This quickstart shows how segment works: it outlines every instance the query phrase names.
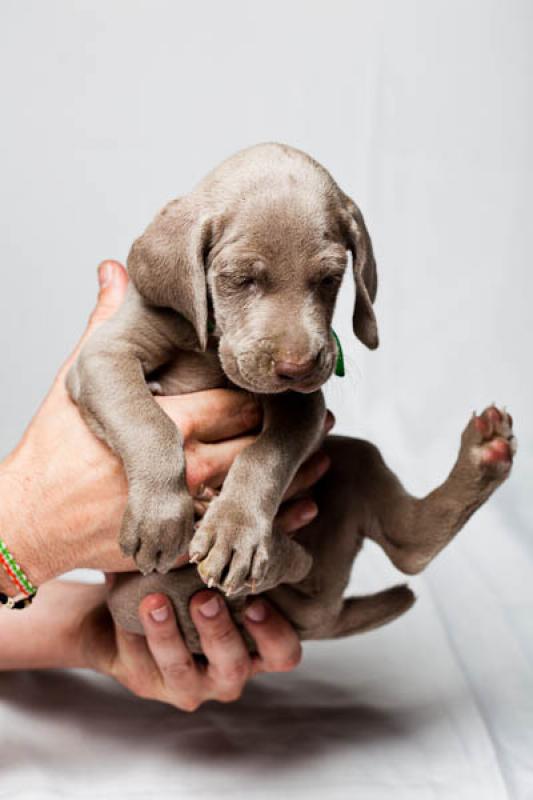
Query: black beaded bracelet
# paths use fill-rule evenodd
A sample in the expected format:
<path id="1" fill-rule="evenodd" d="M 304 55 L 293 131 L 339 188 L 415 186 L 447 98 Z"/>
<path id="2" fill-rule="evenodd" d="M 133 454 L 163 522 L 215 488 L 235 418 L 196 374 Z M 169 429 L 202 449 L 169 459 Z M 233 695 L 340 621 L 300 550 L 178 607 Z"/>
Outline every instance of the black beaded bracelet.
<path id="1" fill-rule="evenodd" d="M 0 591 L 0 605 L 5 607 L 9 609 L 22 609 L 28 606 L 32 603 L 34 595 L 30 595 L 24 596 L 17 595 L 16 597 L 10 597 Z"/>

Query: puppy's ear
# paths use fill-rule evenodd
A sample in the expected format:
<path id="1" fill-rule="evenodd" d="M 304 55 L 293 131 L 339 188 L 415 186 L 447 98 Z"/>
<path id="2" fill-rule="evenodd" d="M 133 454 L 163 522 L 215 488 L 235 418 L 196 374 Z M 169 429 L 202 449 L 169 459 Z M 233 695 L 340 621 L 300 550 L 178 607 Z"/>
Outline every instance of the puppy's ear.
<path id="1" fill-rule="evenodd" d="M 205 259 L 211 236 L 211 218 L 190 197 L 184 197 L 173 201 L 163 208 L 146 230 L 132 245 L 127 262 L 128 270 L 134 284 L 142 296 L 151 304 L 174 309 L 192 324 L 201 347 L 205 350 L 207 343 L 207 320 L 208 316 Z"/>
<path id="2" fill-rule="evenodd" d="M 356 204 L 344 194 L 344 220 L 347 239 L 347 247 L 351 250 L 356 293 L 353 320 L 353 331 L 360 341 L 370 349 L 378 348 L 379 341 L 377 323 L 373 307 L 377 291 L 377 271 L 371 241 L 362 215 Z"/>

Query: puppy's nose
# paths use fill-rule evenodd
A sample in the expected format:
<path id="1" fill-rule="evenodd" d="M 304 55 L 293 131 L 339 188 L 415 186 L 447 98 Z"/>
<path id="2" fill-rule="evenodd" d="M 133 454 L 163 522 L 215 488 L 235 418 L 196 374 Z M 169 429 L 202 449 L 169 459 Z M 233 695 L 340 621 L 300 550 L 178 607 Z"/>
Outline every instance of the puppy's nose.
<path id="1" fill-rule="evenodd" d="M 275 372 L 278 377 L 290 380 L 302 379 L 308 377 L 316 368 L 320 353 L 314 357 L 306 360 L 286 359 L 280 360 L 275 362 Z"/>

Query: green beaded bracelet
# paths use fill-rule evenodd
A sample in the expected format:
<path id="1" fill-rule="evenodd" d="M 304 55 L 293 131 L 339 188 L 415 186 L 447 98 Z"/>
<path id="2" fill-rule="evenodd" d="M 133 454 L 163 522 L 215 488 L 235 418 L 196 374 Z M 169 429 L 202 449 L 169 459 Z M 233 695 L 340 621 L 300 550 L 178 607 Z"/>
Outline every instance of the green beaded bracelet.
<path id="1" fill-rule="evenodd" d="M 12 555 L 4 541 L 0 539 L 0 566 L 2 566 L 12 582 L 18 589 L 20 594 L 12 598 L 0 592 L 0 604 L 10 608 L 18 608 L 25 607 L 28 603 L 22 601 L 27 600 L 31 603 L 31 598 L 36 595 L 37 589 L 32 583 Z"/>

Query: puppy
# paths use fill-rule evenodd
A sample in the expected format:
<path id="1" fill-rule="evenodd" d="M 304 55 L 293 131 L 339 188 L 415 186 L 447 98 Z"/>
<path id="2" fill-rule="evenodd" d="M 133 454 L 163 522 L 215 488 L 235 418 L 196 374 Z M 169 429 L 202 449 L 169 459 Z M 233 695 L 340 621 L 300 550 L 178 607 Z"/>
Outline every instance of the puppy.
<path id="1" fill-rule="evenodd" d="M 394 565 L 406 575 L 419 573 L 447 545 L 475 511 L 509 475 L 516 446 L 510 415 L 491 406 L 480 415 L 471 417 L 462 435 L 458 458 L 444 483 L 420 500 L 408 494 L 386 464 L 375 446 L 362 440 L 331 436 L 326 439 L 324 448 L 332 460 L 332 467 L 316 488 L 315 495 L 320 511 L 319 517 L 295 536 L 313 557 L 311 569 L 304 579 L 297 583 L 280 585 L 265 594 L 292 623 L 302 640 L 335 638 L 368 631 L 393 620 L 410 608 L 416 598 L 407 586 L 399 585 L 373 595 L 344 598 L 344 592 L 348 583 L 353 562 L 367 536 L 380 544 Z M 191 652 L 201 653 L 199 638 L 188 614 L 189 599 L 204 586 L 197 570 L 191 566 L 162 575 L 125 574 L 117 576 L 108 602 L 116 622 L 132 632 L 143 633 L 137 614 L 139 603 L 149 592 L 162 592 L 171 598 L 182 633 Z M 243 625 L 244 596 L 227 598 L 230 609 L 251 651 L 255 648 Z"/>
<path id="2" fill-rule="evenodd" d="M 172 597 L 190 648 L 200 647 L 185 610 L 189 596 L 204 584 L 217 587 L 231 598 L 237 622 L 246 594 L 268 592 L 305 638 L 342 635 L 382 624 L 408 608 L 414 598 L 406 586 L 342 603 L 352 561 L 365 534 L 378 540 L 396 565 L 408 572 L 420 570 L 453 536 L 469 515 L 509 473 L 513 447 L 510 417 L 492 408 L 468 426 L 466 436 L 483 437 L 464 446 L 446 485 L 421 502 L 409 497 L 369 443 L 334 439 L 329 442 L 335 465 L 320 490 L 321 519 L 292 539 L 276 532 L 272 524 L 283 495 L 300 464 L 318 446 L 325 410 L 320 388 L 334 370 L 337 352 L 331 325 L 335 302 L 350 250 L 356 291 L 352 328 L 362 343 L 373 350 L 379 343 L 373 305 L 378 283 L 371 241 L 359 209 L 322 166 L 302 152 L 281 144 L 262 144 L 237 153 L 211 172 L 190 194 L 167 205 L 133 245 L 127 260 L 131 281 L 122 309 L 90 338 L 67 377 L 68 388 L 90 427 L 121 456 L 129 483 L 129 497 L 119 540 L 124 554 L 134 556 L 142 575 L 119 580 L 110 604 L 116 619 L 131 629 L 140 628 L 134 611 L 138 598 L 149 591 L 164 591 Z M 240 387 L 260 396 L 264 422 L 260 435 L 234 462 L 219 496 L 213 499 L 195 532 L 193 499 L 186 490 L 183 448 L 179 432 L 153 399 L 148 384 L 154 380 L 165 395 L 225 385 Z M 185 551 L 197 566 L 165 575 Z M 319 536 L 325 524 L 329 535 Z"/>

